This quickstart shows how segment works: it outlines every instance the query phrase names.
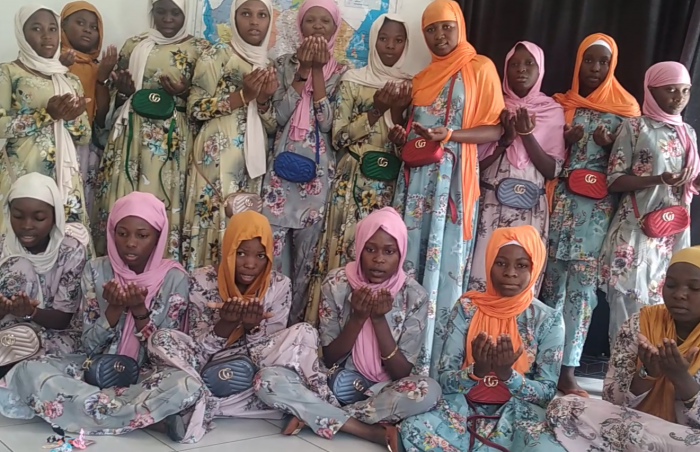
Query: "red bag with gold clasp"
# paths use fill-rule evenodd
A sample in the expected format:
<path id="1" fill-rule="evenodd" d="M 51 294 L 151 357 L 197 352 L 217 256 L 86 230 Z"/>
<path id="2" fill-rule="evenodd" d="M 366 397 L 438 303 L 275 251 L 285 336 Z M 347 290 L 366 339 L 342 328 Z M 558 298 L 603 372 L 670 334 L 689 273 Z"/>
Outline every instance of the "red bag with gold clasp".
<path id="1" fill-rule="evenodd" d="M 477 412 L 476 405 L 502 405 L 508 402 L 511 397 L 510 391 L 503 382 L 498 379 L 495 374 L 491 373 L 487 375 L 464 395 L 472 411 Z M 487 438 L 478 433 L 476 423 L 480 419 L 487 419 L 496 420 L 500 419 L 501 415 L 490 415 L 474 414 L 467 417 L 467 429 L 470 435 L 470 443 L 469 450 L 472 450 L 476 439 L 488 447 L 504 452 L 510 452 L 507 448 L 495 443 Z"/>

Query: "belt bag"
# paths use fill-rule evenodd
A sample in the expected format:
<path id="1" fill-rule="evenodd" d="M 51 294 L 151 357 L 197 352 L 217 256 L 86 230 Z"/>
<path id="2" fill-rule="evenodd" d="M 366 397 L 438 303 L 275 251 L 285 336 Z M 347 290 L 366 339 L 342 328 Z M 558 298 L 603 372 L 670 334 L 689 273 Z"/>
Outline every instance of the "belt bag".
<path id="1" fill-rule="evenodd" d="M 632 192 L 631 196 L 634 212 L 637 219 L 644 234 L 651 238 L 661 238 L 671 236 L 679 233 L 687 229 L 690 225 L 690 218 L 688 209 L 682 206 L 671 206 L 655 210 L 643 216 L 640 216 L 635 194 Z"/>
<path id="2" fill-rule="evenodd" d="M 32 357 L 41 349 L 41 341 L 36 331 L 28 324 L 14 324 L 0 331 L 0 366 L 4 366 L 16 363 Z"/>
<path id="3" fill-rule="evenodd" d="M 132 110 L 141 117 L 158 120 L 165 120 L 173 117 L 175 110 L 175 98 L 162 89 L 141 89 L 134 94 L 131 101 Z"/>
<path id="4" fill-rule="evenodd" d="M 366 151 L 360 157 L 353 152 L 349 152 L 352 157 L 358 160 L 361 173 L 367 178 L 382 181 L 395 181 L 398 177 L 401 166 L 401 159 L 390 153 L 381 151 Z"/>
<path id="5" fill-rule="evenodd" d="M 253 381 L 257 368 L 249 357 L 242 355 L 241 354 L 210 361 L 202 370 L 201 376 L 205 384 L 211 393 L 218 398 L 226 398 L 245 391 L 253 387 Z"/>
<path id="6" fill-rule="evenodd" d="M 498 379 L 495 374 L 490 373 L 465 394 L 467 402 L 473 411 L 477 412 L 475 405 L 493 405 L 500 406 L 506 403 L 510 400 L 511 396 L 510 392 L 503 382 Z M 501 415 L 488 415 L 474 414 L 467 417 L 467 429 L 470 434 L 470 445 L 468 450 L 473 450 L 475 441 L 477 440 L 488 447 L 504 452 L 509 452 L 508 449 L 494 442 L 478 433 L 476 424 L 477 420 L 484 419 L 496 420 L 500 419 Z"/>
<path id="7" fill-rule="evenodd" d="M 506 178 L 497 183 L 495 187 L 490 184 L 482 182 L 481 184 L 484 188 L 494 191 L 500 204 L 510 208 L 526 210 L 530 210 L 538 205 L 541 196 L 545 195 L 545 190 L 540 188 L 534 183 L 530 181 L 516 178 Z"/>
<path id="8" fill-rule="evenodd" d="M 320 134 L 318 120 L 315 119 L 315 130 L 316 144 L 315 161 L 307 157 L 288 151 L 282 152 L 275 157 L 273 164 L 273 169 L 276 175 L 285 180 L 295 183 L 308 183 L 317 177 L 317 168 L 320 162 Z M 317 116 L 314 108 L 314 119 Z"/>
<path id="9" fill-rule="evenodd" d="M 330 369 L 328 373 L 328 384 L 331 390 L 339 402 L 343 406 L 353 404 L 367 399 L 368 397 L 365 393 L 375 384 L 365 377 L 358 371 L 350 370 L 343 367 L 345 363 L 350 355 L 348 355 Z"/>
<path id="10" fill-rule="evenodd" d="M 607 180 L 607 176 L 603 173 L 587 169 L 576 169 L 569 172 L 567 179 L 567 188 L 574 194 L 597 200 L 603 199 L 608 195 Z"/>
<path id="11" fill-rule="evenodd" d="M 428 141 L 421 137 L 417 137 L 407 142 L 403 147 L 401 153 L 401 158 L 407 167 L 412 168 L 426 166 L 432 164 L 439 163 L 442 159 L 444 152 L 444 147 L 442 143 L 434 141 Z M 452 77 L 448 93 L 444 123 L 445 128 L 448 123 L 454 85 L 456 80 L 456 75 Z M 406 130 L 410 133 L 412 127 L 415 110 L 415 107 L 413 107 L 407 126 Z"/>
<path id="12" fill-rule="evenodd" d="M 139 375 L 139 367 L 137 361 L 128 356 L 113 354 L 101 354 L 91 358 L 87 358 L 82 367 L 84 371 L 84 381 L 88 384 L 103 389 L 118 387 L 128 387 L 137 383 Z"/>

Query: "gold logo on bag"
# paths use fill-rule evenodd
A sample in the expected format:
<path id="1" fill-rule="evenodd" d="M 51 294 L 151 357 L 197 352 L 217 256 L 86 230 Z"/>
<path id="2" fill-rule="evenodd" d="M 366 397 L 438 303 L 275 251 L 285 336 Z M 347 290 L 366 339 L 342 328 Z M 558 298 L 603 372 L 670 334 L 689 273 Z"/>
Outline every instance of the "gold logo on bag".
<path id="1" fill-rule="evenodd" d="M 218 376 L 220 380 L 225 381 L 230 380 L 233 376 L 233 372 L 228 368 L 223 368 L 218 372 Z"/>
<path id="2" fill-rule="evenodd" d="M 364 393 L 365 389 L 360 380 L 359 379 L 355 379 L 353 383 L 353 387 L 359 392 Z"/>
<path id="3" fill-rule="evenodd" d="M 119 361 L 116 361 L 113 366 L 114 370 L 118 373 L 121 373 L 125 371 L 125 367 L 123 363 Z"/>
<path id="4" fill-rule="evenodd" d="M 515 185 L 513 190 L 515 194 L 521 195 L 526 193 L 526 188 L 524 185 L 520 184 L 516 185 Z"/>
<path id="5" fill-rule="evenodd" d="M 669 222 L 674 220 L 675 216 L 673 212 L 666 212 L 662 215 L 662 219 L 666 222 Z"/>
<path id="6" fill-rule="evenodd" d="M 417 149 L 421 149 L 425 147 L 426 147 L 427 143 L 425 139 L 420 139 L 416 141 L 415 146 Z"/>
<path id="7" fill-rule="evenodd" d="M 9 334 L 0 338 L 0 343 L 2 346 L 9 347 L 13 346 L 16 342 L 16 338 L 13 334 Z"/>
<path id="8" fill-rule="evenodd" d="M 157 93 L 151 93 L 149 96 L 149 101 L 153 103 L 159 103 L 161 100 L 161 98 L 159 94 Z"/>
<path id="9" fill-rule="evenodd" d="M 591 174 L 587 174 L 584 179 L 586 183 L 590 184 L 594 184 L 597 182 L 597 178 L 595 175 Z"/>
<path id="10" fill-rule="evenodd" d="M 379 159 L 378 157 L 377 164 L 378 166 L 384 168 L 388 166 L 388 161 L 386 158 L 382 157 L 380 157 Z"/>
<path id="11" fill-rule="evenodd" d="M 486 387 L 493 388 L 497 386 L 498 384 L 498 378 L 494 375 L 486 375 L 483 380 L 484 383 Z"/>

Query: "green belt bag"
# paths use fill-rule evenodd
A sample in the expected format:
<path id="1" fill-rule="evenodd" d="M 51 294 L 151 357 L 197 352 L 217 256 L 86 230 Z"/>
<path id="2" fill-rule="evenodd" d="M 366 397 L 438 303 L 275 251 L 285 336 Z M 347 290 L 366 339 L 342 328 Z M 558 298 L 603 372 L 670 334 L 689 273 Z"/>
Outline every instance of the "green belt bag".
<path id="1" fill-rule="evenodd" d="M 360 156 L 355 153 L 349 152 L 355 159 L 359 161 L 361 173 L 368 178 L 383 181 L 392 181 L 396 180 L 399 174 L 402 162 L 400 158 L 390 153 L 378 151 L 367 151 Z"/>

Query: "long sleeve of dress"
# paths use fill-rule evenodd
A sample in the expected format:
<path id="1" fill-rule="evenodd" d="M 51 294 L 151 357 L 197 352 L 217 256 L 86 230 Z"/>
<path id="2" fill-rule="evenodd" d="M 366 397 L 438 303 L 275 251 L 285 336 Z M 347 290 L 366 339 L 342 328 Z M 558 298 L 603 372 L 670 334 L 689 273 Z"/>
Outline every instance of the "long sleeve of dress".
<path id="1" fill-rule="evenodd" d="M 292 287 L 290 279 L 280 274 L 274 273 L 272 278 L 275 278 L 266 294 L 265 299 L 266 304 L 265 310 L 273 315 L 270 319 L 263 320 L 260 324 L 260 330 L 257 334 L 246 335 L 246 342 L 251 343 L 255 342 L 260 339 L 271 335 L 287 328 L 291 306 L 292 296 Z"/>
<path id="2" fill-rule="evenodd" d="M 608 167 L 608 179 L 607 177 L 608 186 L 612 185 L 620 176 L 628 175 L 647 176 L 652 174 L 633 174 L 632 169 L 634 157 L 634 150 L 636 146 L 637 136 L 633 128 L 630 120 L 625 120 L 620 127 L 620 132 L 613 146 L 610 156 Z M 648 165 L 650 169 L 653 167 Z"/>
<path id="3" fill-rule="evenodd" d="M 617 336 L 608 365 L 608 370 L 604 382 L 602 399 L 619 406 L 626 406 L 634 408 L 643 398 L 644 394 L 636 396 L 629 391 L 637 368 L 638 348 L 639 315 L 635 314 L 624 322 Z"/>
<path id="4" fill-rule="evenodd" d="M 358 96 L 354 89 L 355 85 L 349 82 L 341 82 L 336 96 L 335 109 L 335 118 L 333 122 L 332 138 L 333 144 L 336 149 L 344 149 L 354 144 L 367 137 L 372 129 L 369 123 L 368 115 L 366 111 L 360 111 L 359 106 L 356 105 L 356 100 Z"/>
<path id="5" fill-rule="evenodd" d="M 331 98 L 327 96 L 318 102 L 313 102 L 314 111 L 316 115 L 316 121 L 318 122 L 318 126 L 321 133 L 330 133 L 333 125 L 333 111 Z M 327 85 L 327 91 L 331 97 L 328 84 Z"/>
<path id="6" fill-rule="evenodd" d="M 462 369 L 462 365 L 464 361 L 466 352 L 465 341 L 468 329 L 466 317 L 461 301 L 458 301 L 453 308 L 450 319 L 446 327 L 446 332 L 447 336 L 443 346 L 443 351 L 438 366 L 438 379 L 444 394 L 466 393 L 478 383 L 471 379 L 466 369 Z"/>
<path id="7" fill-rule="evenodd" d="M 57 291 L 53 299 L 52 308 L 67 313 L 75 313 L 79 311 L 82 297 L 81 294 L 81 280 L 83 276 L 86 262 L 86 250 L 82 245 L 78 244 L 66 254 L 65 260 L 66 264 L 63 267 L 63 271 L 60 277 Z"/>
<path id="8" fill-rule="evenodd" d="M 318 327 L 321 345 L 323 347 L 330 345 L 340 334 L 342 330 L 341 315 L 336 298 L 339 297 L 342 301 L 346 298 L 343 294 L 339 294 L 336 290 L 338 279 L 338 271 L 333 271 L 328 274 L 322 285 L 321 292 L 321 299 L 319 305 L 319 327 Z"/>
<path id="9" fill-rule="evenodd" d="M 64 121 L 64 126 L 73 139 L 76 145 L 86 145 L 90 144 L 92 136 L 92 127 L 86 110 L 85 112 L 72 121 Z M 84 97 L 84 91 L 81 83 L 77 76 L 69 73 L 66 76 L 73 89 L 79 97 Z M 91 102 L 96 102 L 96 99 L 91 99 Z"/>
<path id="10" fill-rule="evenodd" d="M 35 135 L 45 127 L 52 126 L 55 121 L 47 112 L 45 108 L 34 109 L 21 105 L 24 103 L 15 97 L 12 80 L 8 64 L 2 64 L 0 67 L 0 139 L 14 139 L 30 137 Z"/>
<path id="11" fill-rule="evenodd" d="M 218 45 L 203 53 L 196 65 L 187 105 L 188 115 L 195 120 L 202 121 L 207 121 L 218 117 L 231 115 L 233 111 L 230 102 L 230 94 L 240 87 L 243 82 L 232 74 L 225 74 L 224 68 L 232 54 L 227 43 L 225 47 Z"/>
<path id="12" fill-rule="evenodd" d="M 85 352 L 89 355 L 103 352 L 110 344 L 116 336 L 116 329 L 110 326 L 100 306 L 97 294 L 96 277 L 96 269 L 91 262 L 86 263 L 83 273 L 81 284 L 81 288 L 83 296 L 83 303 L 82 307 L 83 317 L 83 324 L 82 343 Z"/>
<path id="13" fill-rule="evenodd" d="M 190 329 L 189 333 L 196 343 L 201 346 L 204 354 L 207 359 L 225 348 L 228 338 L 220 337 L 213 331 L 219 319 L 218 311 L 207 306 L 207 303 L 220 303 L 222 302 L 217 289 L 209 287 L 211 281 L 216 281 L 217 275 L 216 269 L 212 267 L 205 267 L 196 270 L 192 273 L 190 285 L 190 300 L 189 315 Z"/>
<path id="14" fill-rule="evenodd" d="M 410 283 L 404 292 L 406 294 L 404 300 L 407 306 L 406 318 L 403 324 L 400 338 L 397 344 L 401 352 L 409 363 L 415 365 L 423 351 L 425 340 L 429 306 L 429 297 L 423 288 L 416 283 L 415 286 Z M 414 374 L 419 369 L 413 368 Z"/>

